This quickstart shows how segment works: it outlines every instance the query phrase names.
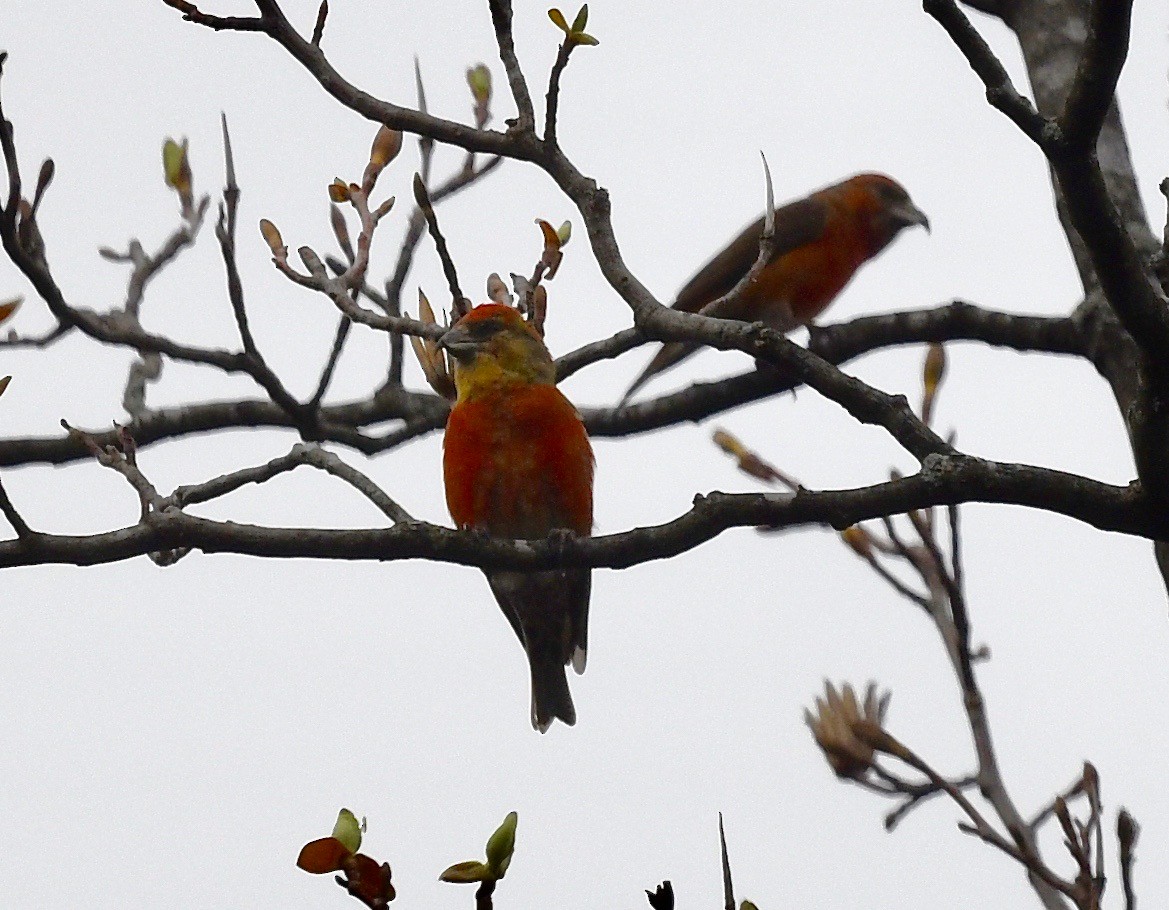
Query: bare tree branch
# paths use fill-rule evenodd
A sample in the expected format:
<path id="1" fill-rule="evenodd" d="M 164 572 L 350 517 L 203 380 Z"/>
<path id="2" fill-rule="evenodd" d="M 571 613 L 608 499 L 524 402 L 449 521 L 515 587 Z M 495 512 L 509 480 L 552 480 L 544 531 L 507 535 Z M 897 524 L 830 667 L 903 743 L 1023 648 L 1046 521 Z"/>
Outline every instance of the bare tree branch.
<path id="1" fill-rule="evenodd" d="M 839 529 L 884 515 L 972 501 L 1028 506 L 1062 514 L 1098 528 L 1152 538 L 1169 536 L 1169 518 L 1135 487 L 1116 487 L 1061 472 L 959 456 L 931 456 L 920 473 L 901 479 L 858 489 L 787 494 L 712 494 L 697 498 L 691 510 L 668 523 L 600 537 L 575 538 L 558 535 L 549 540 L 514 542 L 407 520 L 392 529 L 345 530 L 261 527 L 197 518 L 170 510 L 152 513 L 145 524 L 93 536 L 38 535 L 35 552 L 17 541 L 0 542 L 0 567 L 55 563 L 90 564 L 110 562 L 177 547 L 269 557 L 389 560 L 419 558 L 490 568 L 530 570 L 575 566 L 622 568 L 681 554 L 733 527 L 830 525 Z"/>
<path id="2" fill-rule="evenodd" d="M 938 21 L 965 56 L 986 87 L 988 102 L 1006 116 L 1026 135 L 1042 148 L 1049 139 L 1047 132 L 1048 122 L 1038 113 L 1030 102 L 1016 90 L 1006 71 L 985 41 L 961 11 L 954 0 L 924 0 L 923 6 L 926 12 Z"/>
<path id="3" fill-rule="evenodd" d="M 987 88 L 988 100 L 1011 118 L 1045 153 L 1057 177 L 1072 225 L 1084 242 L 1108 302 L 1145 356 L 1145 366 L 1163 394 L 1169 393 L 1169 369 L 1164 355 L 1169 349 L 1169 307 L 1155 283 L 1110 196 L 1094 150 L 1127 49 L 1131 3 L 1124 0 L 1098 0 L 1081 65 L 1060 121 L 1047 120 L 1028 104 L 1025 112 L 1012 98 L 1017 95 L 1002 66 L 957 6 L 956 0 L 925 0 L 925 9 L 943 25 Z"/>
<path id="4" fill-rule="evenodd" d="M 557 144 L 557 126 L 560 80 L 575 45 L 567 35 L 560 46 L 556 59 L 550 72 L 549 81 L 546 97 L 546 106 L 544 136 L 544 142 L 548 144 Z"/>
<path id="5" fill-rule="evenodd" d="M 1074 321 L 1065 318 L 1027 317 L 985 310 L 960 302 L 934 309 L 865 317 L 819 329 L 809 345 L 828 361 L 844 363 L 864 353 L 896 345 L 935 341 L 976 340 L 1020 350 L 1039 350 L 1054 353 L 1079 353 L 1079 335 Z M 733 407 L 795 388 L 800 383 L 775 371 L 756 371 L 716 382 L 698 384 L 681 392 L 619 408 L 581 408 L 591 435 L 599 437 L 625 436 L 683 422 L 700 420 Z M 322 407 L 315 435 L 319 440 L 346 444 L 366 454 L 381 452 L 443 426 L 449 405 L 431 393 L 411 392 L 390 385 L 365 401 Z M 202 403 L 155 411 L 128 424 L 140 447 L 186 435 L 238 428 L 272 427 L 295 428 L 297 423 L 280 407 L 257 398 L 231 401 Z M 0 439 L 0 467 L 37 462 L 60 464 L 86 457 L 85 449 L 66 436 Z M 593 360 L 596 351 L 611 344 L 611 339 L 583 347 L 559 360 L 569 375 Z M 369 438 L 354 431 L 390 420 L 405 420 L 406 426 L 387 437 Z M 442 330 L 405 317 L 387 321 L 407 333 L 438 337 Z M 628 330 L 613 337 L 631 341 L 636 330 Z M 96 438 L 101 438 L 101 431 L 89 431 Z"/>
<path id="6" fill-rule="evenodd" d="M 217 30 L 254 31 L 262 31 L 265 27 L 263 19 L 253 17 L 238 17 L 234 16 L 224 17 L 202 13 L 194 4 L 183 0 L 162 0 L 165 4 L 183 13 L 183 18 L 188 21 Z"/>
<path id="7" fill-rule="evenodd" d="M 1109 108 L 1113 104 L 1116 85 L 1127 55 L 1131 20 L 1132 0 L 1093 0 L 1087 38 L 1084 44 L 1077 75 L 1069 91 L 1063 112 L 1058 121 L 1062 142 L 1068 146 L 1092 154 Z"/>
<path id="8" fill-rule="evenodd" d="M 36 532 L 32 530 L 16 509 L 1 482 L 0 485 L 0 510 L 21 540 L 27 540 L 36 536 Z"/>
<path id="9" fill-rule="evenodd" d="M 452 317 L 457 318 L 469 310 L 469 305 L 459 286 L 456 268 L 443 235 L 439 227 L 436 214 L 427 189 L 420 175 L 416 173 L 413 183 L 413 190 L 417 205 L 422 212 L 442 265 L 452 300 Z"/>
<path id="10" fill-rule="evenodd" d="M 500 55 L 517 109 L 518 117 L 514 124 L 514 131 L 519 134 L 531 133 L 534 129 L 535 121 L 534 109 L 527 84 L 515 52 L 512 34 L 512 10 L 510 0 L 488 0 Z"/>
<path id="11" fill-rule="evenodd" d="M 224 496 L 248 484 L 260 484 L 303 465 L 310 465 L 340 478 L 359 491 L 395 523 L 412 521 L 412 517 L 394 501 L 366 475 L 348 465 L 335 455 L 317 446 L 298 443 L 284 456 L 272 460 L 264 465 L 240 470 L 197 485 L 179 487 L 164 500 L 163 507 L 172 506 L 178 509 Z"/>

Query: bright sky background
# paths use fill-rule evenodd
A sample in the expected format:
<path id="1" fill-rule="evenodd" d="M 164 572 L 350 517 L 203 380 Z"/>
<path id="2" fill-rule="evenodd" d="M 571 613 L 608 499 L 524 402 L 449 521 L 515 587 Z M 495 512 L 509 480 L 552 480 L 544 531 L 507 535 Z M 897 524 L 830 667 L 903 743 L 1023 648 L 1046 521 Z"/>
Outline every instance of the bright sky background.
<path id="1" fill-rule="evenodd" d="M 402 905 L 465 909 L 472 890 L 436 882 L 446 864 L 475 857 L 507 810 L 519 810 L 518 854 L 497 895 L 498 906 L 646 907 L 642 890 L 672 878 L 682 907 L 720 905 L 716 812 L 724 811 L 737 893 L 767 907 L 1026 906 L 1034 900 L 1017 866 L 956 830 L 957 809 L 939 800 L 919 809 L 891 836 L 880 825 L 889 805 L 831 778 L 800 717 L 826 677 L 891 687 L 890 730 L 948 775 L 973 768 L 955 685 L 932 627 L 825 530 L 766 536 L 740 529 L 678 559 L 594 576 L 589 673 L 571 680 L 580 721 L 538 737 L 529 727 L 527 666 L 478 571 L 428 563 L 282 562 L 196 554 L 165 570 L 143 559 L 94 569 L 55 567 L 7 571 L 0 650 L 0 894 L 6 907 L 356 908 L 330 881 L 293 868 L 300 845 L 329 831 L 340 805 L 370 819 L 365 851 L 392 864 Z M 916 3 L 595 1 L 588 28 L 602 43 L 575 54 L 563 83 L 560 136 L 570 157 L 611 191 L 618 239 L 631 268 L 663 300 L 763 206 L 759 151 L 769 156 L 778 200 L 791 198 L 860 170 L 882 170 L 903 181 L 935 229 L 909 232 L 857 278 L 829 314 L 833 319 L 962 299 L 1017 312 L 1065 313 L 1080 293 L 1039 153 L 992 109 L 959 53 Z M 255 332 L 271 363 L 302 396 L 314 386 L 336 323 L 332 305 L 278 276 L 254 224 L 270 217 L 290 244 L 330 249 L 326 184 L 359 177 L 375 127 L 339 107 L 269 39 L 198 29 L 158 1 L 88 3 L 4 2 L 0 46 L 11 52 L 1 89 L 30 183 L 45 154 L 58 165 L 40 220 L 56 276 L 74 304 L 104 309 L 121 303 L 127 271 L 96 256 L 137 236 L 151 250 L 178 224 L 174 197 L 163 185 L 159 149 L 164 136 L 189 136 L 197 191 L 217 193 L 223 184 L 218 112 L 228 114 L 242 189 L 240 259 Z M 1073 780 L 1086 757 L 1100 769 L 1110 828 L 1122 803 L 1144 824 L 1135 876 L 1145 904 L 1169 894 L 1169 789 L 1164 784 L 1169 619 L 1150 544 L 1026 510 L 975 506 L 963 510 L 973 634 L 994 656 L 979 668 L 1007 780 L 1028 815 Z M 697 492 L 756 490 L 708 440 L 722 425 L 810 487 L 838 488 L 876 481 L 912 461 L 880 430 L 858 427 L 837 407 L 804 390 L 694 426 L 596 445 L 598 533 L 660 522 L 684 512 Z M 1105 384 L 1082 362 L 953 345 L 938 420 L 972 454 L 1048 465 L 1123 484 L 1134 475 L 1122 425 Z M 464 67 L 484 60 L 505 89 L 484 1 L 334 0 L 324 46 L 341 73 L 379 97 L 410 105 L 417 52 L 435 114 L 470 119 Z M 507 162 L 496 176 L 439 210 L 465 289 L 480 300 L 488 272 L 530 271 L 540 245 L 533 218 L 580 220 L 537 170 Z M 0 403 L 6 435 L 56 434 L 59 419 L 96 429 L 118 419 L 128 355 L 72 337 L 49 351 L 4 353 L 13 384 Z M 1120 95 L 1146 204 L 1159 231 L 1168 129 L 1165 63 L 1169 8 L 1139 2 Z M 92 464 L 5 471 L 6 487 L 36 529 L 93 533 L 135 521 L 137 500 L 121 478 Z M 149 289 L 146 325 L 195 344 L 236 345 L 211 218 L 198 244 Z M 344 484 L 306 470 L 199 510 L 210 516 L 284 525 L 377 526 L 381 517 Z M 601 280 L 580 233 L 550 291 L 549 343 L 556 355 L 631 324 L 627 307 Z M 163 492 L 287 452 L 290 433 L 240 432 L 148 448 L 140 463 Z M 371 461 L 340 449 L 417 517 L 444 523 L 438 434 Z M 153 406 L 258 393 L 250 382 L 171 363 L 148 397 Z M 518 52 L 539 99 L 558 43 L 544 4 L 519 1 L 515 13 Z M 612 404 L 650 354 L 643 350 L 575 375 L 565 390 L 581 406 Z M 331 398 L 366 395 L 383 368 L 384 339 L 357 329 Z M 855 373 L 889 391 L 919 395 L 921 351 L 902 349 L 863 359 Z M 648 395 L 749 366 L 743 355 L 706 353 L 647 387 Z M 23 334 L 47 328 L 51 318 L 12 266 L 0 263 L 0 296 L 31 295 L 13 324 Z M 445 300 L 445 284 L 428 240 L 409 283 Z M 375 241 L 374 279 L 392 267 L 407 207 Z M 417 152 L 411 142 L 380 188 L 407 200 Z M 1001 25 L 975 19 L 1023 87 L 1016 45 Z M 286 0 L 292 20 L 311 30 L 317 0 Z M 246 0 L 207 0 L 207 11 L 249 14 Z M 496 94 L 496 125 L 512 113 L 505 90 Z M 435 173 L 456 167 L 462 153 L 443 150 Z M 1111 903 L 1121 897 L 1110 843 Z M 1057 868 L 1072 870 L 1049 831 Z"/>

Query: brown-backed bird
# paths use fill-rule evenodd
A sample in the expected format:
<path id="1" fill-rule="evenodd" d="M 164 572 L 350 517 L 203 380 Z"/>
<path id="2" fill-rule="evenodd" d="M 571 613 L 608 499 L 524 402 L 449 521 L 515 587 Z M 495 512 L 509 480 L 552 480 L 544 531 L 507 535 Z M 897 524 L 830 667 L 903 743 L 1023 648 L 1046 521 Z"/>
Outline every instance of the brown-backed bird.
<path id="1" fill-rule="evenodd" d="M 862 173 L 775 209 L 774 228 L 775 256 L 734 300 L 708 308 L 730 291 L 746 275 L 757 258 L 764 225 L 763 216 L 753 222 L 694 275 L 678 294 L 672 308 L 717 317 L 763 323 L 784 332 L 809 324 L 825 310 L 864 263 L 878 255 L 904 228 L 917 224 L 929 229 L 928 218 L 912 201 L 901 184 L 882 174 Z M 698 345 L 675 342 L 664 344 L 622 398 L 626 401 L 652 377 L 697 351 Z"/>

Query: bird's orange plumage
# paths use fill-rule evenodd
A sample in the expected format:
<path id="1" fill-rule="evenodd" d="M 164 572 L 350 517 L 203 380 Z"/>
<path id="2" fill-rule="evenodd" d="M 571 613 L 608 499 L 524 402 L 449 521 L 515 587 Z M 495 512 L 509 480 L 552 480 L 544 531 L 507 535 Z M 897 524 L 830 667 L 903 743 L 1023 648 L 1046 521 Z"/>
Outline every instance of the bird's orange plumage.
<path id="1" fill-rule="evenodd" d="M 583 424 L 575 408 L 554 385 L 555 367 L 541 339 L 512 307 L 484 303 L 455 324 L 440 343 L 454 356 L 458 397 L 448 420 L 444 444 L 444 478 L 448 508 L 457 526 L 508 538 L 540 538 L 561 529 L 585 535 L 592 531 L 593 456 Z M 532 720 L 537 729 L 546 730 L 554 716 L 572 724 L 576 718 L 564 670 L 566 663 L 583 672 L 586 646 L 590 572 L 575 569 L 532 572 L 490 571 L 486 573 L 497 600 L 527 652 L 532 676 Z"/>
<path id="2" fill-rule="evenodd" d="M 447 502 L 452 518 L 459 527 L 479 529 L 498 536 L 517 538 L 543 537 L 557 527 L 587 535 L 592 527 L 592 454 L 579 414 L 554 386 L 519 385 L 457 404 L 448 419 L 444 456 Z"/>
<path id="3" fill-rule="evenodd" d="M 764 323 L 785 332 L 814 321 L 845 287 L 860 266 L 880 253 L 903 228 L 916 223 L 929 227 L 927 218 L 912 203 L 906 191 L 892 179 L 880 174 L 859 174 L 776 209 L 774 223 L 775 256 L 730 305 L 716 303 L 746 275 L 757 258 L 764 225 L 763 217 L 751 224 L 711 260 L 679 291 L 673 308 L 717 317 Z M 685 358 L 697 348 L 691 344 L 666 343 L 626 393 L 626 399 L 653 376 Z"/>

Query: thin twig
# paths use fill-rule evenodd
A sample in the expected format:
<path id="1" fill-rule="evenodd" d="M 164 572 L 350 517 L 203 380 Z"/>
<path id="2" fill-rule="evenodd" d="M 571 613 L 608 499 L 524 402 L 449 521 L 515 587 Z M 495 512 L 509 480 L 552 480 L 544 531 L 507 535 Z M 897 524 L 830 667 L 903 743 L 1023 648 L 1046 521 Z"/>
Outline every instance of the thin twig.
<path id="1" fill-rule="evenodd" d="M 426 217 L 421 208 L 416 205 L 409 218 L 396 263 L 390 278 L 386 279 L 384 296 L 363 285 L 363 293 L 380 306 L 388 316 L 397 317 L 402 315 L 402 292 L 412 264 L 417 245 L 427 225 Z M 504 160 L 497 156 L 490 159 L 477 169 L 461 169 L 432 191 L 428 191 L 432 206 L 468 187 L 497 168 Z M 401 332 L 390 332 L 390 362 L 387 381 L 395 385 L 401 385 L 404 346 Z M 423 165 L 427 165 L 427 158 L 423 157 Z"/>
<path id="2" fill-rule="evenodd" d="M 163 501 L 164 505 L 180 509 L 224 496 L 249 484 L 260 484 L 303 465 L 309 465 L 343 480 L 367 498 L 394 523 L 411 522 L 413 518 L 366 475 L 341 460 L 338 456 L 315 445 L 298 443 L 285 455 L 259 466 L 242 469 L 199 484 L 179 487 Z"/>
<path id="3" fill-rule="evenodd" d="M 1028 824 L 1029 829 L 1037 830 L 1055 814 L 1057 803 L 1061 800 L 1067 802 L 1084 792 L 1084 780 L 1082 772 L 1077 779 L 1034 816 Z"/>
<path id="4" fill-rule="evenodd" d="M 512 30 L 512 10 L 510 0 L 488 0 L 501 61 L 504 67 L 517 111 L 517 119 L 512 127 L 516 133 L 530 133 L 534 128 L 535 118 L 533 105 L 527 84 L 515 52 Z"/>
<path id="5" fill-rule="evenodd" d="M 317 446 L 309 446 L 305 457 L 307 463 L 343 480 L 360 492 L 376 506 L 394 523 L 411 522 L 415 519 L 407 512 L 366 475 L 346 463 L 334 454 Z"/>
<path id="6" fill-rule="evenodd" d="M 947 506 L 948 522 L 950 533 L 950 563 L 953 585 L 959 599 L 965 604 L 964 567 L 962 558 L 959 510 L 956 505 Z M 967 629 L 967 643 L 969 634 Z"/>
<path id="7" fill-rule="evenodd" d="M 456 270 L 444 237 L 439 227 L 436 214 L 427 189 L 420 175 L 416 174 L 413 185 L 415 199 L 426 220 L 429 232 L 435 244 L 448 284 L 452 299 L 452 313 L 454 319 L 462 316 L 469 308 L 460 289 Z"/>
<path id="8" fill-rule="evenodd" d="M 492 896 L 496 886 L 496 881 L 492 879 L 485 879 L 476 890 L 475 895 L 475 904 L 476 910 L 492 910 L 493 906 L 493 901 Z"/>
<path id="9" fill-rule="evenodd" d="M 101 445 L 88 434 L 69 425 L 66 421 L 62 420 L 61 425 L 66 431 L 75 436 L 87 447 L 98 463 L 121 474 L 138 493 L 144 522 L 151 513 L 162 511 L 166 504 L 154 486 L 138 467 L 131 454 L 113 445 Z M 123 446 L 131 438 L 120 427 L 114 425 Z"/>
<path id="10" fill-rule="evenodd" d="M 1026 135 L 1043 148 L 1050 140 L 1050 124 L 1014 86 L 1008 74 L 989 46 L 959 8 L 955 0 L 924 0 L 923 9 L 943 27 L 985 85 L 988 102 L 1005 115 Z"/>
<path id="11" fill-rule="evenodd" d="M 1055 875 L 1041 860 L 1032 845 L 1026 842 L 1013 844 L 995 830 L 958 787 L 942 777 L 931 767 L 911 750 L 878 728 L 878 732 L 884 739 L 879 748 L 895 756 L 928 777 L 933 784 L 943 790 L 966 814 L 972 824 L 959 823 L 960 830 L 972 834 L 1010 856 L 1027 868 L 1029 872 L 1051 888 L 1070 897 L 1074 897 L 1074 886 Z"/>
<path id="12" fill-rule="evenodd" d="M 544 137 L 544 143 L 555 145 L 557 141 L 557 125 L 560 79 L 576 43 L 566 36 L 560 47 L 555 62 L 550 72 L 549 83 L 546 98 L 546 107 Z"/>
<path id="13" fill-rule="evenodd" d="M 255 357 L 259 354 L 249 326 L 241 281 L 236 263 L 235 252 L 236 217 L 241 192 L 236 180 L 233 154 L 225 112 L 221 113 L 221 119 L 225 164 L 225 181 L 216 229 L 216 236 L 219 242 L 227 276 L 229 298 L 238 330 L 245 352 Z"/>
<path id="14" fill-rule="evenodd" d="M 863 557 L 874 571 L 899 594 L 929 612 L 931 607 L 929 598 L 912 589 L 886 568 L 880 561 L 876 554 L 871 553 Z"/>
<path id="15" fill-rule="evenodd" d="M 319 48 L 322 40 L 327 18 L 329 11 L 328 0 L 321 0 L 314 26 L 310 43 L 315 47 Z"/>
<path id="16" fill-rule="evenodd" d="M 764 228 L 760 236 L 758 255 L 750 268 L 729 291 L 703 306 L 700 312 L 705 315 L 718 316 L 729 316 L 739 310 L 738 303 L 742 295 L 756 280 L 765 268 L 775 259 L 778 248 L 774 230 L 775 218 L 774 195 L 771 173 L 765 156 L 761 153 L 765 182 Z"/>
<path id="17" fill-rule="evenodd" d="M 12 330 L 6 338 L 0 338 L 0 348 L 7 348 L 11 349 L 24 348 L 44 349 L 50 346 L 73 330 L 76 327 L 58 322 L 54 327 L 41 335 L 29 336 L 19 336 Z"/>
<path id="18" fill-rule="evenodd" d="M 1122 881 L 1125 898 L 1125 910 L 1135 910 L 1136 904 L 1136 897 L 1132 879 L 1132 867 L 1135 857 L 1135 847 L 1139 838 L 1140 826 L 1133 817 L 1126 809 L 1122 808 L 1118 814 L 1117 823 L 1117 831 Z"/>
<path id="19" fill-rule="evenodd" d="M 418 138 L 420 159 L 420 166 L 419 170 L 424 184 L 429 187 L 434 147 L 435 143 L 433 138 L 425 134 L 420 134 Z M 423 80 L 421 72 L 419 57 L 414 55 L 414 64 L 416 91 L 418 110 L 424 114 L 429 114 Z"/>
<path id="20" fill-rule="evenodd" d="M 623 329 L 609 338 L 589 343 L 556 359 L 557 381 L 562 381 L 585 367 L 603 360 L 612 359 L 645 343 L 647 339 L 640 329 L 635 328 Z"/>
<path id="21" fill-rule="evenodd" d="M 314 411 L 318 409 L 331 382 L 338 362 L 353 323 L 352 319 L 343 313 L 340 317 L 331 350 L 323 369 L 314 394 L 307 404 L 307 408 Z"/>
<path id="22" fill-rule="evenodd" d="M 735 910 L 735 904 L 729 859 L 724 829 L 722 812 L 719 812 L 719 835 L 724 904 L 724 910 Z"/>
<path id="23" fill-rule="evenodd" d="M 931 782 L 905 790 L 898 791 L 905 795 L 903 802 L 895 809 L 891 811 L 885 816 L 884 825 L 886 830 L 892 832 L 897 826 L 909 813 L 923 802 L 937 795 L 947 793 L 944 788 Z M 954 787 L 960 790 L 964 790 L 977 786 L 977 779 L 974 775 L 951 782 Z"/>
<path id="24" fill-rule="evenodd" d="M 37 536 L 16 509 L 1 481 L 0 484 L 0 509 L 20 540 L 27 541 Z"/>
<path id="25" fill-rule="evenodd" d="M 259 17 L 217 16 L 203 13 L 192 3 L 187 0 L 162 0 L 166 5 L 182 12 L 185 20 L 217 30 L 252 31 L 267 31 L 265 19 Z"/>
<path id="26" fill-rule="evenodd" d="M 6 164 L 9 188 L 8 198 L 4 207 L 5 220 L 11 222 L 14 226 L 21 198 L 22 185 L 20 171 L 14 143 L 12 123 L 4 117 L 2 106 L 0 106 L 0 149 L 2 149 Z M 0 51 L 0 77 L 4 76 L 2 72 L 8 56 L 7 51 Z"/>

